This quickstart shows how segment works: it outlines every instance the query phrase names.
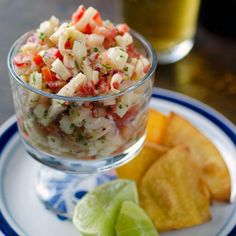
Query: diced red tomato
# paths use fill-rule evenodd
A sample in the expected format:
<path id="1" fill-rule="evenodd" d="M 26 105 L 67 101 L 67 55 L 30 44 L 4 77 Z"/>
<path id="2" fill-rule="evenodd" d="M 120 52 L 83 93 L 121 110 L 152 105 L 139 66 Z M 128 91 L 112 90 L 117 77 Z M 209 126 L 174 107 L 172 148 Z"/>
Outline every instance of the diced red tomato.
<path id="1" fill-rule="evenodd" d="M 129 109 L 125 114 L 123 117 L 118 116 L 115 112 L 113 115 L 113 117 L 118 127 L 121 127 L 125 125 L 133 119 L 135 118 L 138 113 L 138 108 L 135 106 L 134 106 L 130 108 Z"/>
<path id="2" fill-rule="evenodd" d="M 57 79 L 55 75 L 53 77 L 53 75 L 49 68 L 47 67 L 43 67 L 42 70 L 43 78 L 47 83 L 50 82 L 55 81 Z"/>
<path id="3" fill-rule="evenodd" d="M 82 17 L 84 14 L 86 10 L 86 9 L 82 4 L 77 10 L 77 11 L 73 13 L 72 18 L 72 25 L 76 24 Z"/>
<path id="4" fill-rule="evenodd" d="M 149 70 L 150 69 L 150 65 L 147 65 L 144 69 L 144 73 L 146 74 Z"/>
<path id="5" fill-rule="evenodd" d="M 117 36 L 118 32 L 116 28 L 115 27 L 111 29 L 110 29 L 106 32 L 105 39 L 103 45 L 106 49 L 111 47 L 115 46 L 116 42 L 115 41 L 115 37 Z"/>
<path id="6" fill-rule="evenodd" d="M 73 43 L 71 39 L 70 38 L 68 39 L 67 40 L 65 44 L 65 49 L 71 49 L 73 45 Z"/>
<path id="7" fill-rule="evenodd" d="M 55 57 L 61 59 L 59 60 L 63 60 L 63 56 L 61 54 L 59 50 L 58 49 L 55 53 Z"/>
<path id="8" fill-rule="evenodd" d="M 46 126 L 42 126 L 42 128 L 46 133 L 55 134 L 59 133 L 60 131 L 59 127 L 55 124 L 54 123 L 50 123 L 49 125 L 45 127 Z"/>
<path id="9" fill-rule="evenodd" d="M 26 64 L 25 59 L 23 55 L 21 54 L 17 54 L 14 58 L 13 60 L 14 64 L 18 67 L 22 67 L 26 65 L 27 65 L 27 62 Z"/>
<path id="10" fill-rule="evenodd" d="M 131 44 L 127 46 L 127 52 L 129 56 L 129 57 L 133 58 L 137 58 L 141 55 L 140 54 L 136 48 L 135 48 L 133 44 Z"/>
<path id="11" fill-rule="evenodd" d="M 111 89 L 111 85 L 110 84 L 111 80 L 110 78 L 106 79 L 105 78 L 101 78 L 98 82 L 97 84 L 97 88 L 100 94 L 101 92 L 102 94 L 106 93 Z"/>
<path id="12" fill-rule="evenodd" d="M 58 80 L 48 82 L 47 84 L 54 92 L 58 92 L 67 82 L 66 81 L 57 79 Z"/>
<path id="13" fill-rule="evenodd" d="M 84 97 L 89 96 L 94 96 L 95 94 L 95 89 L 93 83 L 89 82 L 87 82 L 87 83 L 83 85 L 79 88 L 79 92 L 80 96 Z"/>
<path id="14" fill-rule="evenodd" d="M 92 110 L 92 116 L 95 118 L 101 117 L 106 115 L 107 113 L 105 109 L 105 108 L 94 106 Z"/>
<path id="15" fill-rule="evenodd" d="M 113 85 L 113 86 L 115 89 L 119 89 L 120 84 L 118 82 L 114 82 Z"/>
<path id="16" fill-rule="evenodd" d="M 103 22 L 101 16 L 99 12 L 97 12 L 95 16 L 93 18 L 96 23 L 100 26 L 102 26 Z"/>
<path id="17" fill-rule="evenodd" d="M 83 33 L 87 34 L 91 34 L 92 32 L 92 28 L 90 24 L 87 24 L 84 30 L 83 29 Z"/>
<path id="18" fill-rule="evenodd" d="M 126 24 L 120 24 L 116 26 L 118 27 L 117 28 L 120 34 L 123 35 L 127 32 L 129 32 L 129 30 L 130 30 L 128 25 Z"/>
<path id="19" fill-rule="evenodd" d="M 44 62 L 42 56 L 38 54 L 36 54 L 33 59 L 34 63 L 39 66 L 43 66 L 44 64 Z"/>

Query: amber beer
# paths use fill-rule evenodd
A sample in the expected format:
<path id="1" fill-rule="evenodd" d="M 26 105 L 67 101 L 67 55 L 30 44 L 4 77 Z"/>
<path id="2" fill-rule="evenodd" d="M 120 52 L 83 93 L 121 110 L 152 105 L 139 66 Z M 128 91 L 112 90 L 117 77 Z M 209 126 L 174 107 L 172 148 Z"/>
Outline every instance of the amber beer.
<path id="1" fill-rule="evenodd" d="M 196 23 L 200 4 L 200 0 L 123 0 L 122 2 L 123 16 L 125 21 L 133 28 L 142 34 L 151 42 L 158 53 L 163 54 L 174 53 L 173 51 L 182 44 L 182 50 L 184 50 L 183 43 L 188 42 L 190 47 L 196 30 Z M 183 54 L 185 52 L 180 52 Z M 184 57 L 185 55 L 189 52 L 185 53 Z"/>

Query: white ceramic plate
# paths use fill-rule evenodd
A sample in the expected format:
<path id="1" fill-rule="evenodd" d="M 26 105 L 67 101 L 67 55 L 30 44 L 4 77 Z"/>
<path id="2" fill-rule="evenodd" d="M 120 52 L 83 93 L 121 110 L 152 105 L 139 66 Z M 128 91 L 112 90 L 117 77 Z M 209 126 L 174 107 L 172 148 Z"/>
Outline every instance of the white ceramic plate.
<path id="1" fill-rule="evenodd" d="M 78 233 L 70 222 L 66 220 L 56 216 L 46 209 L 38 199 L 34 191 L 34 182 L 39 169 L 42 166 L 34 160 L 25 152 L 21 143 L 17 129 L 15 117 L 12 117 L 1 126 L 0 131 L 0 228 L 0 235 L 13 236 L 17 235 L 24 236 L 78 236 Z M 236 127 L 229 121 L 217 112 L 197 101 L 182 95 L 162 89 L 154 89 L 153 93 L 153 97 L 150 105 L 164 113 L 168 114 L 170 111 L 174 111 L 187 118 L 203 132 L 218 148 L 224 157 L 231 174 L 231 183 L 232 187 L 231 198 L 232 204 L 221 203 L 215 204 L 211 207 L 213 219 L 209 222 L 205 224 L 187 229 L 163 233 L 160 236 L 224 236 L 228 235 L 232 236 L 236 236 L 236 205 L 235 201 L 236 191 Z"/>

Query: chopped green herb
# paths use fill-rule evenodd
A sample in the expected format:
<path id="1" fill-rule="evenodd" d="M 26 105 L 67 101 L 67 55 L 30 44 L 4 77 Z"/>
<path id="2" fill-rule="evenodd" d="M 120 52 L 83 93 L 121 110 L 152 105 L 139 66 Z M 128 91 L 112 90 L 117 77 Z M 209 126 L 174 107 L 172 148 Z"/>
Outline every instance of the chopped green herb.
<path id="1" fill-rule="evenodd" d="M 103 67 L 108 70 L 111 70 L 111 67 L 109 65 L 103 64 L 102 65 Z"/>
<path id="2" fill-rule="evenodd" d="M 57 101 L 57 104 L 62 105 L 63 105 L 64 102 L 60 101 Z"/>
<path id="3" fill-rule="evenodd" d="M 79 133 L 76 139 L 76 142 L 80 142 L 80 141 L 84 140 L 84 136 L 80 133 Z"/>
<path id="4" fill-rule="evenodd" d="M 124 66 L 124 71 L 128 72 L 129 67 L 128 69 L 127 65 L 125 68 Z"/>
<path id="5" fill-rule="evenodd" d="M 75 126 L 72 122 L 70 125 L 70 129 L 72 130 L 76 127 Z"/>
<path id="6" fill-rule="evenodd" d="M 41 32 L 39 36 L 39 40 L 40 38 L 43 42 L 44 40 L 46 35 L 44 35 L 46 34 Z"/>
<path id="7" fill-rule="evenodd" d="M 30 111 L 27 115 L 28 118 L 33 118 L 34 115 L 32 111 Z"/>
<path id="8" fill-rule="evenodd" d="M 86 59 L 85 55 L 83 58 L 82 56 L 82 60 L 85 60 Z"/>
<path id="9" fill-rule="evenodd" d="M 119 106 L 119 109 L 122 109 L 123 107 L 121 103 Z"/>
<path id="10" fill-rule="evenodd" d="M 33 76 L 33 81 L 35 85 L 36 82 L 36 75 L 34 71 Z"/>
<path id="11" fill-rule="evenodd" d="M 95 47 L 93 50 L 95 51 L 93 52 L 98 52 L 98 48 Z"/>
<path id="12" fill-rule="evenodd" d="M 77 61 L 75 61 L 75 65 L 78 70 L 79 68 L 79 66 Z"/>
<path id="13" fill-rule="evenodd" d="M 48 112 L 46 109 L 44 112 L 43 118 L 46 119 L 47 118 Z"/>
<path id="14" fill-rule="evenodd" d="M 54 137 L 51 137 L 51 140 L 54 144 L 56 141 Z"/>
<path id="15" fill-rule="evenodd" d="M 120 58 L 123 58 L 125 56 L 121 55 L 120 54 Z"/>

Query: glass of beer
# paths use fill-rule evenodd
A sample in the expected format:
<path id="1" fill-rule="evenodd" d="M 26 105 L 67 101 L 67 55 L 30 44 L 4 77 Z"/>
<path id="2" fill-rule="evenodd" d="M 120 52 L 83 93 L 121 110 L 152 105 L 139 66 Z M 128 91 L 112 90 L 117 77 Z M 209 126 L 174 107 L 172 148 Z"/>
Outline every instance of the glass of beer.
<path id="1" fill-rule="evenodd" d="M 157 51 L 160 64 L 167 64 L 175 62 L 181 59 L 189 53 L 193 46 L 197 20 L 199 10 L 200 0 L 122 0 L 122 14 L 125 20 L 129 25 L 131 27 L 144 35 L 152 44 Z"/>

